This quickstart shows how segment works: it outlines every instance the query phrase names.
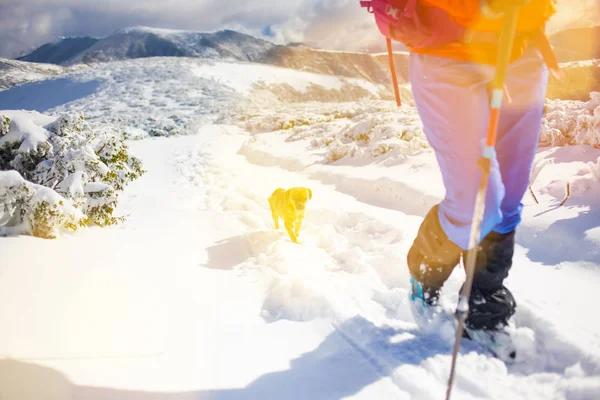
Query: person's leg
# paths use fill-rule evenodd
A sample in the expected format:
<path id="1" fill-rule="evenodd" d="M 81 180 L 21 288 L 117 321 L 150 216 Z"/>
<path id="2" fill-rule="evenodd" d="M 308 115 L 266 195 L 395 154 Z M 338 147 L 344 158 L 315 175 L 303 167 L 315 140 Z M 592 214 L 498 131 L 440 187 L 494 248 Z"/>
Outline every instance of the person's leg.
<path id="1" fill-rule="evenodd" d="M 469 313 L 466 322 L 467 329 L 485 329 L 492 330 L 499 329 L 508 324 L 509 318 L 514 314 L 516 307 L 516 302 L 511 292 L 503 285 L 504 279 L 508 276 L 508 272 L 512 264 L 514 249 L 515 231 L 505 234 L 491 232 L 482 240 L 476 253 L 475 270 L 469 302 Z"/>
<path id="2" fill-rule="evenodd" d="M 436 155 L 446 190 L 445 199 L 427 215 L 409 252 L 407 259 L 411 275 L 435 295 L 460 259 L 461 251 L 467 249 L 473 213 L 481 172 L 477 162 L 482 154 L 489 114 L 489 105 L 487 85 L 493 73 L 492 68 L 463 61 L 412 53 L 410 57 L 410 79 L 415 102 L 422 121 L 427 138 Z M 489 181 L 481 237 L 487 235 L 502 219 L 500 205 L 504 196 L 504 190 L 497 161 L 494 158 Z"/>
<path id="3" fill-rule="evenodd" d="M 502 221 L 492 229 L 500 233 L 508 233 L 516 229 L 521 220 L 522 202 L 523 197 L 528 187 L 532 166 L 538 145 L 541 128 L 548 77 L 548 70 L 537 50 L 531 48 L 520 59 L 510 65 L 506 84 L 512 99 L 512 103 L 505 103 L 501 112 L 496 150 L 503 182 L 506 189 L 506 194 L 501 205 Z"/>
<path id="4" fill-rule="evenodd" d="M 530 173 L 539 138 L 548 76 L 547 69 L 537 51 L 531 50 L 510 66 L 506 84 L 512 98 L 512 103 L 504 103 L 501 113 L 496 150 L 502 178 L 506 193 L 501 205 L 502 219 L 488 236 L 481 242 L 476 264 L 476 270 L 470 302 L 470 312 L 466 325 L 473 329 L 493 329 L 507 324 L 508 319 L 515 313 L 516 302 L 504 283 L 511 267 L 515 241 L 515 229 L 521 220 L 522 198 L 528 187 Z"/>

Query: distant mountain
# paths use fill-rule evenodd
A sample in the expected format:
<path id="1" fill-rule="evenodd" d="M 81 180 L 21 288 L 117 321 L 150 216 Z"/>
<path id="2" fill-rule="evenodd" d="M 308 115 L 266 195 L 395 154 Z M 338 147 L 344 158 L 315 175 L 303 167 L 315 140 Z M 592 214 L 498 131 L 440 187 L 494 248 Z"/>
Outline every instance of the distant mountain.
<path id="1" fill-rule="evenodd" d="M 133 27 L 124 29 L 100 40 L 88 38 L 75 38 L 63 39 L 41 47 L 21 59 L 65 65 L 87 64 L 129 59 L 161 56 L 170 57 L 196 57 L 212 59 L 225 59 L 256 62 L 311 72 L 355 78 L 360 78 L 379 83 L 388 83 L 390 79 L 386 56 L 373 55 L 361 53 L 323 51 L 308 48 L 300 44 L 282 46 L 244 34 L 229 30 L 210 33 L 159 29 L 143 27 Z M 401 83 L 407 79 L 407 54 L 398 52 L 396 63 Z"/>
<path id="2" fill-rule="evenodd" d="M 600 58 L 600 26 L 594 26 L 596 27 L 565 29 L 554 34 L 549 38 L 560 62 L 565 62 L 585 60 L 596 59 Z"/>
<path id="3" fill-rule="evenodd" d="M 83 38 L 68 38 L 44 45 L 28 55 L 20 58 L 22 60 L 67 65 L 82 63 L 94 63 L 139 58 L 163 56 L 196 57 L 219 59 L 231 59 L 241 61 L 254 61 L 261 58 L 276 45 L 272 43 L 230 30 L 209 33 L 201 32 L 170 30 L 141 27 L 134 27 L 121 30 L 103 39 Z"/>
<path id="4" fill-rule="evenodd" d="M 376 54 L 330 51 L 312 49 L 301 44 L 282 46 L 238 32 L 227 30 L 210 33 L 137 27 L 123 29 L 103 39 L 83 38 L 67 38 L 41 47 L 22 59 L 57 63 L 63 65 L 86 64 L 129 59 L 161 56 L 166 57 L 196 57 L 210 59 L 223 59 L 264 63 L 309 72 L 353 78 L 359 78 L 390 86 L 390 75 L 387 54 Z M 600 27 L 570 29 L 552 34 L 551 40 L 560 62 L 600 58 Z M 399 82 L 404 83 L 408 81 L 408 52 L 395 52 L 395 61 Z M 583 69 L 577 66 L 569 68 L 569 76 L 579 83 L 583 78 L 579 76 L 585 75 L 586 82 L 595 82 L 597 74 L 588 66 Z M 557 86 L 554 92 L 563 94 L 562 88 Z M 582 97 L 578 92 L 569 97 Z M 557 85 L 551 81 L 551 86 Z"/>
<path id="5" fill-rule="evenodd" d="M 22 57 L 17 58 L 17 60 L 31 62 L 55 64 L 63 64 L 68 60 L 76 56 L 90 47 L 97 43 L 100 39 L 89 37 L 71 37 L 69 38 L 63 38 L 54 42 L 43 45 L 32 52 Z"/>

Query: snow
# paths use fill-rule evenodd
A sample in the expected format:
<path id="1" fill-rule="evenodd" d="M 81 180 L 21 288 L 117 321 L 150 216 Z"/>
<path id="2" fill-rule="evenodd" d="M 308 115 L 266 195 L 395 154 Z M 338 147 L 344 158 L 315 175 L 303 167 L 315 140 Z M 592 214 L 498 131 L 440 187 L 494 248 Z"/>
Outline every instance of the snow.
<path id="1" fill-rule="evenodd" d="M 593 60 L 589 60 L 575 61 L 560 63 L 561 68 L 583 67 L 585 67 L 600 66 L 600 60 L 595 59 Z"/>
<path id="2" fill-rule="evenodd" d="M 45 112 L 84 111 L 92 122 L 139 129 L 146 133 L 127 143 L 131 152 L 142 160 L 146 173 L 119 196 L 118 215 L 129 215 L 123 224 L 105 228 L 91 227 L 50 241 L 24 236 L 0 238 L 0 325 L 9 328 L 0 330 L 0 397 L 5 398 L 142 399 L 149 398 L 280 399 L 440 399 L 445 395 L 454 332 L 450 321 L 437 321 L 431 329 L 419 330 L 409 307 L 409 278 L 405 257 L 426 211 L 443 197 L 444 191 L 434 155 L 428 147 L 414 107 L 381 101 L 288 103 L 257 94 L 254 84 L 285 82 L 301 92 L 310 81 L 328 88 L 340 87 L 337 80 L 245 63 L 208 63 L 186 59 L 153 59 L 109 63 L 70 75 L 66 79 L 101 82 L 93 93 Z M 592 399 L 600 397 L 600 322 L 593 297 L 600 284 L 600 150 L 583 139 L 570 146 L 564 141 L 539 148 L 531 187 L 540 204 L 527 194 L 513 267 L 507 282 L 519 303 L 515 317 L 520 361 L 507 366 L 472 343 L 462 342 L 453 399 Z M 313 190 L 298 245 L 291 242 L 284 230 L 274 230 L 267 198 L 276 187 L 307 186 Z M 446 309 L 453 312 L 465 273 L 457 267 L 444 288 L 441 299 Z M 584 127 L 571 121 L 581 114 L 564 112 L 546 120 L 579 128 L 578 138 L 596 138 L 595 124 Z M 182 135 L 155 138 L 147 135 L 160 119 L 172 121 Z M 591 104 L 555 102 L 553 110 L 590 110 Z M 567 181 L 571 188 L 571 197 L 561 207 Z M 17 179 L 5 173 L 0 179 Z"/>
<path id="3" fill-rule="evenodd" d="M 66 103 L 75 101 L 81 98 L 92 95 L 96 90 L 100 82 L 96 81 L 80 82 L 65 78 L 57 78 L 53 79 L 30 83 L 13 88 L 8 91 L 0 92 L 0 101 L 5 100 L 2 108 L 18 110 L 21 109 L 32 109 L 40 112 L 44 112 Z"/>
<path id="4" fill-rule="evenodd" d="M 23 179 L 18 172 L 14 171 L 2 171 L 2 174 L 0 174 L 0 186 L 17 186 L 23 183 L 24 181 Z"/>
<path id="5" fill-rule="evenodd" d="M 177 34 L 189 33 L 193 31 L 184 30 L 180 30 L 159 28 L 144 26 L 132 26 L 130 27 L 124 28 L 117 31 L 117 33 L 127 34 L 130 33 L 140 32 L 153 33 L 159 35 L 168 36 Z"/>
<path id="6" fill-rule="evenodd" d="M 17 85 L 29 82 L 42 80 L 48 78 L 48 76 L 59 75 L 65 73 L 83 69 L 87 67 L 82 65 L 74 67 L 67 68 L 49 64 L 31 63 L 5 59 L 0 58 L 0 91 L 10 88 Z"/>
<path id="7" fill-rule="evenodd" d="M 189 58 L 154 58 L 100 64 L 86 70 L 64 75 L 59 78 L 23 85 L 0 93 L 0 109 L 12 110 L 31 109 L 53 115 L 69 112 L 81 113 L 89 121 L 111 126 L 126 133 L 128 137 L 165 136 L 194 132 L 202 125 L 216 122 L 221 116 L 234 111 L 240 95 L 246 94 L 258 104 L 284 97 L 297 97 L 308 88 L 312 89 L 305 95 L 321 100 L 332 96 L 337 100 L 354 100 L 358 97 L 367 96 L 378 98 L 378 86 L 363 80 L 341 78 L 296 71 L 266 65 L 247 63 L 218 62 Z M 274 87 L 263 87 L 266 82 Z M 356 88 L 362 89 L 355 95 Z"/>
<path id="8" fill-rule="evenodd" d="M 6 143 L 17 142 L 22 142 L 19 151 L 26 152 L 35 150 L 39 144 L 47 140 L 48 136 L 44 126 L 49 124 L 56 119 L 37 112 L 19 111 L 12 111 L 8 110 L 1 113 L 9 118 L 11 122 L 8 133 L 0 138 L 0 147 Z"/>
<path id="9" fill-rule="evenodd" d="M 240 63 L 216 62 L 212 65 L 206 64 L 200 65 L 194 69 L 194 73 L 198 76 L 204 78 L 214 79 L 237 91 L 247 95 L 254 88 L 256 84 L 265 83 L 263 84 L 284 83 L 290 85 L 297 90 L 305 91 L 312 85 L 322 86 L 325 89 L 341 89 L 344 83 L 353 83 L 364 88 L 374 95 L 378 94 L 378 87 L 372 83 L 362 80 L 350 78 L 343 78 L 306 72 L 266 65 L 256 64 L 251 64 L 243 65 L 243 73 L 240 69 Z"/>
<path id="10" fill-rule="evenodd" d="M 96 190 L 90 190 L 94 187 L 99 183 L 92 182 L 86 185 L 85 182 L 85 172 L 81 170 L 78 170 L 66 177 L 66 178 L 56 185 L 56 189 L 62 191 L 60 192 L 69 194 L 71 198 L 83 197 L 85 192 L 93 192 Z M 102 184 L 100 185 L 107 186 Z"/>

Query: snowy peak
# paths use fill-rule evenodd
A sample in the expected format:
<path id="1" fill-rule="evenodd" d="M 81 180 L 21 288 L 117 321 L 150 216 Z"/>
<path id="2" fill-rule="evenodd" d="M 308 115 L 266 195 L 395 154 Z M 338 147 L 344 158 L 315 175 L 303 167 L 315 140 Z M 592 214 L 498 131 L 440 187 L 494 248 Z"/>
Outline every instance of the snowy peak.
<path id="1" fill-rule="evenodd" d="M 142 32 L 158 34 L 164 34 L 164 35 L 176 33 L 187 32 L 183 30 L 164 29 L 160 28 L 156 28 L 144 26 L 132 26 L 121 29 L 116 32 L 118 34 L 125 34 L 138 32 Z"/>

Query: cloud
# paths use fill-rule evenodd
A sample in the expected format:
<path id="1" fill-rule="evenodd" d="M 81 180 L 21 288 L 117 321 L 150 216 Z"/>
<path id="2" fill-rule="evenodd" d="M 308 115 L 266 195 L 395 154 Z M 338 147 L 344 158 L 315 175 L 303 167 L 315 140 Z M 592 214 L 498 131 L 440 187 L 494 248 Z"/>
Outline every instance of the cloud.
<path id="1" fill-rule="evenodd" d="M 97 1 L 93 0 L 2 0 L 0 7 L 0 57 L 15 57 L 62 36 L 84 35 L 102 37 L 124 27 L 142 25 L 163 28 L 209 31 L 221 29 L 234 29 L 280 43 L 303 42 L 316 47 L 335 47 L 341 49 L 357 49 L 356 44 L 378 39 L 378 33 L 369 14 L 359 6 L 358 0 L 291 0 L 283 1 L 261 0 L 174 0 L 170 1 L 158 0 L 133 1 L 111 0 Z"/>
<path id="2" fill-rule="evenodd" d="M 233 29 L 279 43 L 302 42 L 315 47 L 342 50 L 374 50 L 383 48 L 383 40 L 374 23 L 373 16 L 360 8 L 358 0 L 182 0 L 143 0 L 137 1 L 105 0 L 0 0 L 0 57 L 13 57 L 23 54 L 44 43 L 54 41 L 60 36 L 86 36 L 104 37 L 119 29 L 129 26 L 141 25 L 162 28 L 208 31 L 223 29 Z M 588 26 L 599 19 L 592 10 L 598 9 L 599 0 L 562 0 L 558 2 L 559 12 L 552 26 L 556 27 L 581 23 L 582 15 L 586 16 Z"/>
<path id="3" fill-rule="evenodd" d="M 54 38 L 61 33 L 61 26 L 68 22 L 71 18 L 71 14 L 68 8 L 60 7 L 49 9 L 42 8 L 32 11 L 21 5 L 11 6 L 0 6 L 0 56 L 11 56 L 31 47 L 36 41 L 43 40 L 47 38 Z"/>

